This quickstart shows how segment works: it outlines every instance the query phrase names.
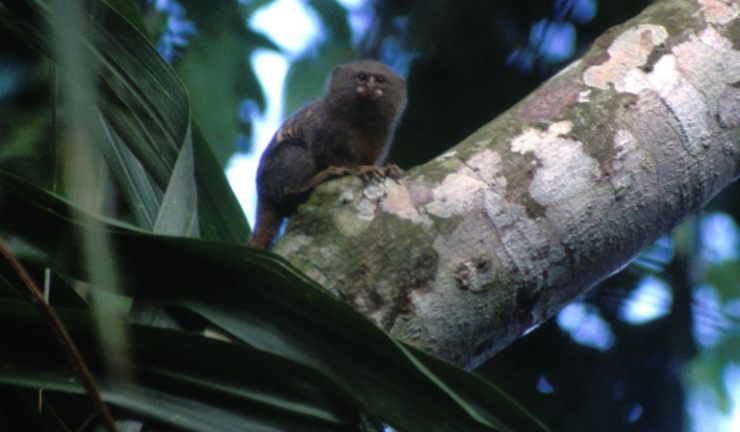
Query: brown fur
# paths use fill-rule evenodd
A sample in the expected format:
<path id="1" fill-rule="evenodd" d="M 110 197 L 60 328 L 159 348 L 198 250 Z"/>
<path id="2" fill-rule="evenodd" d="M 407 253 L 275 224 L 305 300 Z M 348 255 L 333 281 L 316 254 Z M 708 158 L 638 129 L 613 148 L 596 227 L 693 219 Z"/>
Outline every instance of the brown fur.
<path id="1" fill-rule="evenodd" d="M 292 214 L 296 207 L 306 199 L 314 188 L 324 181 L 343 175 L 398 175 L 397 167 L 382 168 L 373 166 L 380 163 L 387 153 L 395 128 L 406 104 L 406 87 L 403 78 L 381 63 L 369 60 L 338 65 L 329 77 L 327 94 L 300 110 L 288 119 L 276 133 L 261 158 L 257 176 L 258 204 L 256 225 L 250 245 L 267 249 L 272 242 L 282 220 Z"/>

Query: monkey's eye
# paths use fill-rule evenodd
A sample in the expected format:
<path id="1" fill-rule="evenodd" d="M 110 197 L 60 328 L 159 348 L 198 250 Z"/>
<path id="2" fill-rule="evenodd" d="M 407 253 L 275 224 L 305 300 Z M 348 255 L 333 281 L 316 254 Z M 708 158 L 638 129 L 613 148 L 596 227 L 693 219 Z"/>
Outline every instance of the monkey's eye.
<path id="1" fill-rule="evenodd" d="M 376 81 L 379 83 L 384 83 L 386 82 L 386 78 L 385 77 L 381 75 L 377 75 L 376 77 Z"/>
<path id="2" fill-rule="evenodd" d="M 368 80 L 368 74 L 364 73 L 365 72 L 361 72 L 356 75 L 356 76 L 359 81 L 364 82 Z"/>

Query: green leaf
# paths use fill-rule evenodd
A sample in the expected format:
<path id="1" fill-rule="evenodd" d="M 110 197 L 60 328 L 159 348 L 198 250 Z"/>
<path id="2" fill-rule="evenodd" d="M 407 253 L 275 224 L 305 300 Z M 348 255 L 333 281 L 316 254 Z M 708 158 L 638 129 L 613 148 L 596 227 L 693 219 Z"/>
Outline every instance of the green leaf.
<path id="1" fill-rule="evenodd" d="M 161 234 L 194 237 L 199 237 L 197 195 L 197 190 L 194 175 L 195 170 L 194 163 L 193 147 L 190 130 L 188 130 L 185 143 L 182 147 L 174 169 L 154 226 L 154 232 Z"/>
<path id="2" fill-rule="evenodd" d="M 286 113 L 290 114 L 298 110 L 309 102 L 319 97 L 323 94 L 326 81 L 329 74 L 336 65 L 350 61 L 354 59 L 355 54 L 347 41 L 341 42 L 331 42 L 321 48 L 317 59 L 311 58 L 300 59 L 292 62 L 286 78 Z"/>
<path id="3" fill-rule="evenodd" d="M 194 115 L 206 140 L 210 145 L 220 165 L 225 166 L 228 159 L 235 151 L 238 132 L 247 133 L 247 125 L 238 121 L 239 104 L 246 99 L 251 99 L 264 109 L 264 97 L 259 83 L 249 63 L 249 56 L 258 48 L 278 49 L 268 39 L 249 30 L 241 16 L 237 2 L 233 0 L 203 1 L 186 0 L 181 2 L 187 12 L 187 17 L 195 23 L 198 33 L 190 38 L 181 58 L 176 61 L 175 68 L 189 91 Z"/>
<path id="4" fill-rule="evenodd" d="M 306 104 L 322 95 L 328 75 L 336 65 L 356 59 L 357 52 L 351 46 L 351 32 L 348 22 L 347 11 L 336 2 L 332 1 L 314 1 L 309 2 L 319 15 L 330 34 L 326 41 L 317 48 L 317 52 L 309 57 L 298 59 L 291 63 L 286 80 L 286 113 L 290 114 L 296 111 Z"/>
<path id="5" fill-rule="evenodd" d="M 189 430 L 327 430 L 348 429 L 355 422 L 356 410 L 341 392 L 326 383 L 319 373 L 276 356 L 258 351 L 245 345 L 237 345 L 186 333 L 121 323 L 127 330 L 130 356 L 127 360 L 135 373 L 136 383 L 131 383 L 102 373 L 104 360 L 98 347 L 94 316 L 87 312 L 56 308 L 87 362 L 94 371 L 104 399 L 110 403 L 130 410 L 144 417 Z M 76 393 L 82 392 L 73 370 L 46 321 L 30 304 L 0 298 L 0 333 L 7 343 L 0 352 L 0 382 L 16 386 Z"/>
<path id="6" fill-rule="evenodd" d="M 143 293 L 162 306 L 183 308 L 193 311 L 247 345 L 303 366 L 326 377 L 327 384 L 338 388 L 368 416 L 403 430 L 491 430 L 495 424 L 502 430 L 513 429 L 512 424 L 527 425 L 523 430 L 543 430 L 540 424 L 483 380 L 424 354 L 401 348 L 383 332 L 346 305 L 335 300 L 278 256 L 249 248 L 209 241 L 157 236 L 132 230 L 120 225 L 108 224 L 105 229 L 110 238 L 123 286 L 135 298 Z M 47 253 L 39 264 L 52 266 L 57 271 L 84 279 L 86 274 L 80 260 L 80 244 L 75 234 L 85 222 L 62 201 L 7 174 L 0 172 L 0 234 L 18 238 Z"/>
<path id="7" fill-rule="evenodd" d="M 96 2 L 89 29 L 64 29 L 77 34 L 86 51 L 92 69 L 97 72 L 99 85 L 99 98 L 95 112 L 89 113 L 94 119 L 94 135 L 140 226 L 150 228 L 154 225 L 164 191 L 170 186 L 176 162 L 182 147 L 188 142 L 191 123 L 187 95 L 178 78 L 170 66 L 160 58 L 156 51 L 141 33 L 104 2 Z M 239 243 L 245 242 L 248 232 L 246 221 L 235 197 L 207 145 L 196 131 L 193 145 L 200 231 L 204 237 Z M 53 58 L 52 43 L 47 27 L 57 19 L 45 0 L 13 2 L 0 11 L 0 22 L 47 55 Z M 182 186 L 185 177 L 193 175 L 191 171 L 177 174 L 174 185 Z M 193 202 L 190 196 L 174 197 L 181 202 Z M 184 215 L 192 220 L 194 213 Z"/>
<path id="8" fill-rule="evenodd" d="M 139 226 L 145 229 L 153 229 L 159 213 L 163 197 L 163 191 L 153 180 L 144 167 L 102 115 L 98 110 L 95 121 L 91 122 L 92 134 L 101 145 L 99 147 L 108 165 L 127 199 L 130 208 Z"/>
<path id="9" fill-rule="evenodd" d="M 140 7 L 138 2 L 134 0 L 106 0 L 109 6 L 115 10 L 120 16 L 124 18 L 135 28 L 142 34 L 147 34 L 146 28 L 141 13 Z"/>
<path id="10" fill-rule="evenodd" d="M 716 287 L 723 302 L 737 299 L 740 295 L 740 260 L 727 260 L 722 262 L 709 264 L 707 269 L 705 278 L 706 282 Z"/>
<path id="11" fill-rule="evenodd" d="M 205 141 L 196 123 L 192 132 L 196 184 L 198 195 L 198 209 L 200 221 L 200 238 L 216 240 L 245 245 L 250 232 L 245 215 L 221 167 Z"/>
<path id="12" fill-rule="evenodd" d="M 0 386 L 0 392 L 3 396 L 3 403 L 0 409 L 0 430 L 7 431 L 61 432 L 70 432 L 70 429 L 65 426 L 57 416 L 48 403 L 39 404 L 39 390 L 34 390 L 22 389 L 9 386 Z"/>
<path id="13" fill-rule="evenodd" d="M 314 0 L 310 0 L 309 5 L 314 8 L 321 17 L 323 22 L 328 29 L 330 33 L 329 39 L 348 45 L 351 41 L 351 30 L 348 17 L 347 10 L 336 1 Z"/>

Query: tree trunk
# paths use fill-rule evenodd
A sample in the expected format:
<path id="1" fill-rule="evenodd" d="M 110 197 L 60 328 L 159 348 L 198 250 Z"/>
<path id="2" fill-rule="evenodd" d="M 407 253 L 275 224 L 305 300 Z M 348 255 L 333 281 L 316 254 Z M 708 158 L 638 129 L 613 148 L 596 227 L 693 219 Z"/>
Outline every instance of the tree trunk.
<path id="1" fill-rule="evenodd" d="M 740 174 L 740 7 L 736 1 L 724 0 L 659 0 L 638 17 L 600 37 L 591 50 L 517 105 L 438 158 L 411 170 L 398 182 L 390 180 L 363 185 L 360 180 L 347 178 L 325 184 L 300 209 L 274 250 L 396 337 L 460 365 L 475 366 L 551 316 L 578 295 L 625 266 L 640 250 L 697 210 Z"/>

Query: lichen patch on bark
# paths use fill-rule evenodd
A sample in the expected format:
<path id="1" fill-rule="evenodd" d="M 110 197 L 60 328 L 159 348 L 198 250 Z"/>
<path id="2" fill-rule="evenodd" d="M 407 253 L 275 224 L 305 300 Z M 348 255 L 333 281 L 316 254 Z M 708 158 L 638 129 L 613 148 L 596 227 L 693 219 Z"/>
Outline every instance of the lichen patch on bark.
<path id="1" fill-rule="evenodd" d="M 374 219 L 375 213 L 375 205 L 368 200 L 363 198 L 354 206 L 354 211 L 337 211 L 333 216 L 333 222 L 343 236 L 352 237 L 359 235 L 368 227 L 370 222 Z"/>
<path id="2" fill-rule="evenodd" d="M 639 143 L 632 133 L 627 130 L 619 129 L 614 136 L 614 151 L 609 179 L 614 189 L 616 198 L 619 199 L 623 197 L 628 189 L 633 188 L 633 174 L 639 166 L 641 158 L 638 154 Z"/>
<path id="3" fill-rule="evenodd" d="M 516 137 L 512 140 L 511 147 L 512 151 L 522 154 L 529 152 L 535 153 L 541 146 L 543 141 L 548 141 L 558 136 L 570 133 L 572 129 L 572 123 L 569 121 L 563 121 L 551 124 L 547 131 L 543 132 L 532 128 L 528 129 L 522 134 Z"/>
<path id="4" fill-rule="evenodd" d="M 494 191 L 503 193 L 506 189 L 507 183 L 506 177 L 502 175 L 502 159 L 499 153 L 489 149 L 485 149 L 473 155 L 464 164 L 471 169 L 476 178 L 488 184 Z"/>
<path id="5" fill-rule="evenodd" d="M 440 185 L 433 189 L 433 200 L 425 206 L 427 212 L 438 217 L 444 218 L 448 218 L 452 216 L 464 214 L 475 207 L 477 196 L 476 191 L 487 189 L 487 184 L 466 172 L 460 172 L 469 168 L 463 166 L 462 170 L 447 175 Z"/>
<path id="6" fill-rule="evenodd" d="M 693 86 L 680 75 L 676 65 L 676 56 L 669 54 L 662 57 L 655 65 L 650 74 L 639 70 L 632 70 L 625 78 L 624 87 L 618 90 L 635 94 L 639 94 L 644 91 L 653 91 L 659 95 L 670 111 L 675 121 L 675 129 L 687 151 L 693 155 L 698 155 L 702 149 L 707 145 L 710 139 L 709 131 L 712 131 L 711 118 L 708 114 L 709 110 L 706 104 L 705 97 Z"/>
<path id="7" fill-rule="evenodd" d="M 648 24 L 641 24 L 624 32 L 614 40 L 607 50 L 610 57 L 605 63 L 590 67 L 583 73 L 583 80 L 586 85 L 604 90 L 608 89 L 610 84 L 618 86 L 624 76 L 630 71 L 641 67 L 647 64 L 650 55 L 656 47 L 665 42 L 668 37 L 668 31 L 663 26 Z"/>
<path id="8" fill-rule="evenodd" d="M 621 59 L 614 57 L 604 64 L 587 69 L 584 75 L 584 84 L 605 90 L 609 84 L 618 92 L 637 95 L 642 98 L 645 92 L 655 92 L 667 107 L 672 120 L 672 126 L 685 149 L 693 156 L 698 156 L 710 143 L 714 119 L 707 104 L 707 99 L 714 99 L 723 88 L 707 86 L 707 81 L 717 82 L 713 75 L 720 73 L 729 78 L 740 75 L 740 55 L 731 49 L 731 42 L 720 35 L 712 28 L 705 29 L 698 37 L 693 35 L 686 41 L 673 47 L 670 51 L 661 52 L 656 48 L 668 38 L 664 27 L 650 25 L 639 25 L 616 39 L 609 49 L 620 47 L 623 52 Z M 706 65 L 701 68 L 703 74 L 689 74 L 683 71 L 697 70 L 695 64 Z"/>
<path id="9" fill-rule="evenodd" d="M 529 187 L 529 194 L 536 202 L 545 207 L 556 206 L 572 197 L 588 197 L 594 189 L 594 182 L 600 175 L 597 161 L 590 157 L 584 152 L 582 143 L 568 136 L 573 124 L 568 121 L 555 122 L 545 132 L 530 128 L 512 140 L 511 147 L 512 151 L 523 154 L 531 152 L 541 165 L 534 170 L 534 176 Z M 554 216 L 551 212 L 553 208 L 547 208 L 548 216 Z"/>
<path id="10" fill-rule="evenodd" d="M 408 220 L 412 222 L 427 225 L 431 225 L 432 221 L 427 215 L 419 212 L 414 204 L 411 193 L 408 187 L 394 182 L 386 182 L 386 195 L 385 199 L 381 201 L 380 206 L 383 211 L 394 215 L 402 219 Z"/>
<path id="11" fill-rule="evenodd" d="M 712 24 L 718 24 L 723 25 L 729 23 L 735 19 L 740 15 L 740 7 L 737 2 L 724 0 L 699 0 L 698 3 L 699 3 L 706 21 Z"/>
<path id="12" fill-rule="evenodd" d="M 676 66 L 685 80 L 694 87 L 703 89 L 701 93 L 706 99 L 712 100 L 732 89 L 732 84 L 740 80 L 740 51 L 733 49 L 733 43 L 712 28 L 707 28 L 697 36 L 692 36 L 685 42 L 678 45 L 672 49 L 676 59 Z M 738 89 L 734 88 L 736 98 Z"/>

